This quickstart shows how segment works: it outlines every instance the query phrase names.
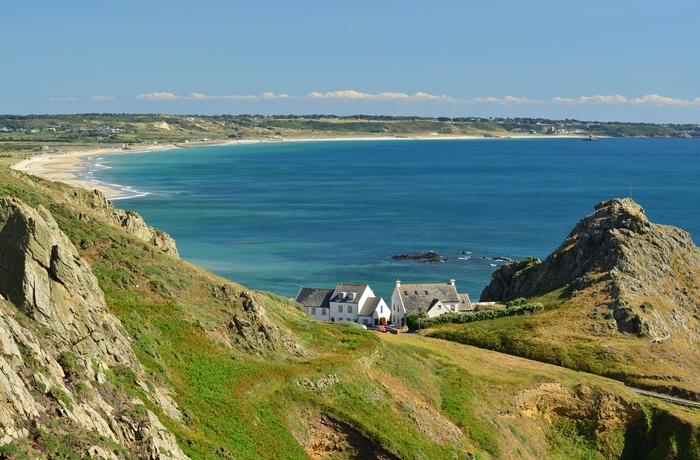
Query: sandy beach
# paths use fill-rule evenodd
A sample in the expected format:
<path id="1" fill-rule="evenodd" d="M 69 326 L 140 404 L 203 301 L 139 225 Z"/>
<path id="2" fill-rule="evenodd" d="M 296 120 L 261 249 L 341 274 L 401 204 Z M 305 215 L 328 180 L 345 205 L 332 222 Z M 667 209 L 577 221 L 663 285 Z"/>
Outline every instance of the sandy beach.
<path id="1" fill-rule="evenodd" d="M 209 145 L 236 144 L 245 144 L 263 142 L 294 142 L 366 140 L 366 141 L 387 140 L 418 140 L 497 139 L 480 136 L 447 136 L 437 135 L 433 137 L 422 136 L 418 137 L 394 137 L 388 136 L 382 137 L 300 138 L 290 138 L 275 140 L 244 140 L 221 142 L 209 144 L 199 144 L 195 143 L 178 145 L 167 144 L 129 147 L 129 149 L 115 148 L 104 148 L 55 154 L 51 153 L 35 155 L 12 166 L 13 169 L 53 181 L 60 182 L 90 190 L 99 190 L 109 199 L 118 199 L 127 196 L 123 189 L 113 185 L 90 180 L 82 179 L 79 174 L 86 169 L 83 165 L 87 157 L 98 155 L 133 153 L 171 149 L 183 147 L 201 147 Z M 528 135 L 524 136 L 512 136 L 512 138 L 570 138 L 576 136 L 547 136 Z"/>
<path id="2" fill-rule="evenodd" d="M 158 150 L 163 150 L 177 148 L 173 145 L 149 145 L 142 148 L 123 149 L 119 148 L 107 148 L 61 153 L 39 154 L 13 165 L 12 169 L 17 170 L 49 180 L 68 184 L 74 186 L 92 190 L 96 189 L 103 193 L 108 199 L 116 199 L 125 196 L 125 192 L 121 189 L 114 186 L 80 178 L 79 173 L 85 170 L 83 163 L 88 156 L 124 153 L 134 153 Z"/>

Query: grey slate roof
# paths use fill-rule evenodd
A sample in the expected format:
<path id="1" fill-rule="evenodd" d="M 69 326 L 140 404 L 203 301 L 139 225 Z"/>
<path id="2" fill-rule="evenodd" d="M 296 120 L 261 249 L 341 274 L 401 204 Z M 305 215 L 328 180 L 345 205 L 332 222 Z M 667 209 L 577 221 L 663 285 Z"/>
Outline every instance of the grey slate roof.
<path id="1" fill-rule="evenodd" d="M 460 311 L 469 311 L 473 310 L 473 307 L 468 293 L 459 293 L 458 296 L 460 300 L 460 302 L 459 307 Z"/>
<path id="2" fill-rule="evenodd" d="M 360 298 L 365 291 L 369 286 L 366 284 L 360 284 L 340 283 L 334 291 L 330 301 L 337 302 L 341 302 L 352 303 L 357 304 Z M 354 297 L 351 301 L 348 294 L 351 294 L 354 293 Z M 341 293 L 345 293 L 345 297 L 341 297 Z"/>
<path id="3" fill-rule="evenodd" d="M 372 316 L 379 304 L 382 299 L 379 297 L 368 297 L 365 302 L 361 310 L 358 314 L 360 316 Z"/>
<path id="4" fill-rule="evenodd" d="M 330 308 L 330 299 L 335 289 L 320 288 L 302 287 L 299 292 L 295 300 L 297 302 L 307 307 L 313 307 Z"/>
<path id="5" fill-rule="evenodd" d="M 455 286 L 449 283 L 437 283 L 435 284 L 402 284 L 397 287 L 405 309 L 407 313 L 412 313 L 427 312 L 430 308 L 438 300 L 443 303 L 458 303 L 459 299 L 457 291 Z"/>

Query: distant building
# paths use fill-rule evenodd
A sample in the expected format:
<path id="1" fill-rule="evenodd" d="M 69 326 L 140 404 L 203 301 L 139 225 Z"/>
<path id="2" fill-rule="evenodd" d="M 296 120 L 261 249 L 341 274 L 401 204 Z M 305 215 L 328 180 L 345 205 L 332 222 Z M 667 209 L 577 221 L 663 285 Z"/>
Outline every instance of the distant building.
<path id="1" fill-rule="evenodd" d="M 376 297 L 370 287 L 366 284 L 357 284 L 341 283 L 334 289 L 302 287 L 295 300 L 304 306 L 309 314 L 316 319 L 323 321 L 351 321 L 370 326 L 374 326 L 388 323 L 391 313 L 389 307 L 381 297 Z"/>
<path id="2" fill-rule="evenodd" d="M 455 280 L 451 279 L 448 283 L 414 284 L 402 284 L 400 280 L 396 280 L 396 285 L 391 298 L 391 307 L 392 313 L 391 322 L 398 325 L 404 325 L 406 314 L 419 314 L 423 313 L 430 318 L 449 312 L 456 312 L 465 313 L 473 311 L 472 305 L 468 294 L 458 294 L 455 285 Z"/>
<path id="3" fill-rule="evenodd" d="M 302 287 L 296 297 L 295 301 L 303 305 L 309 314 L 316 319 L 323 321 L 330 321 L 330 299 L 335 289 Z"/>

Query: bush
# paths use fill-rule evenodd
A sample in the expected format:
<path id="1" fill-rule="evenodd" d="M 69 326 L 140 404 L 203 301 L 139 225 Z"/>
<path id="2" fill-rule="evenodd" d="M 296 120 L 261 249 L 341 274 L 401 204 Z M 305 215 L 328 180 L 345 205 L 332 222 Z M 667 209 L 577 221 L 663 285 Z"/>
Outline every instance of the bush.
<path id="1" fill-rule="evenodd" d="M 425 314 L 423 313 L 421 314 L 407 314 L 405 318 L 406 322 L 406 326 L 407 326 L 409 330 L 415 330 L 419 328 L 419 319 L 421 327 L 425 319 Z"/>
<path id="2" fill-rule="evenodd" d="M 421 322 L 421 327 L 426 328 L 434 326 L 438 324 L 444 324 L 448 323 L 461 324 L 476 321 L 495 319 L 509 316 L 526 314 L 544 310 L 544 306 L 540 303 L 532 303 L 504 309 L 497 309 L 464 314 L 454 313 L 448 313 L 429 319 L 423 319 Z"/>

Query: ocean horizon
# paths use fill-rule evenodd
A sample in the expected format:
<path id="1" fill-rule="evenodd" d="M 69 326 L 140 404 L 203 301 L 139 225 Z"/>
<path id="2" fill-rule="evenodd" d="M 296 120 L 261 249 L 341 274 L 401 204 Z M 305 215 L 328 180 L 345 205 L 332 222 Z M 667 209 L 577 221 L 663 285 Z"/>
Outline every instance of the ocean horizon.
<path id="1" fill-rule="evenodd" d="M 129 197 L 116 205 L 140 213 L 149 224 L 174 236 L 182 258 L 251 289 L 269 291 L 293 298 L 301 286 L 334 287 L 338 282 L 370 284 L 376 295 L 389 299 L 397 278 L 406 283 L 456 282 L 458 290 L 477 300 L 494 270 L 505 261 L 531 256 L 545 259 L 566 237 L 571 229 L 601 201 L 630 196 L 644 208 L 651 222 L 678 226 L 694 236 L 700 232 L 700 159 L 697 141 L 678 139 L 601 139 L 597 142 L 558 138 L 554 139 L 508 139 L 278 142 L 213 146 L 124 154 L 97 155 L 87 160 L 84 178 L 124 188 Z M 391 259 L 393 255 L 421 253 L 433 250 L 446 260 L 433 263 Z"/>

